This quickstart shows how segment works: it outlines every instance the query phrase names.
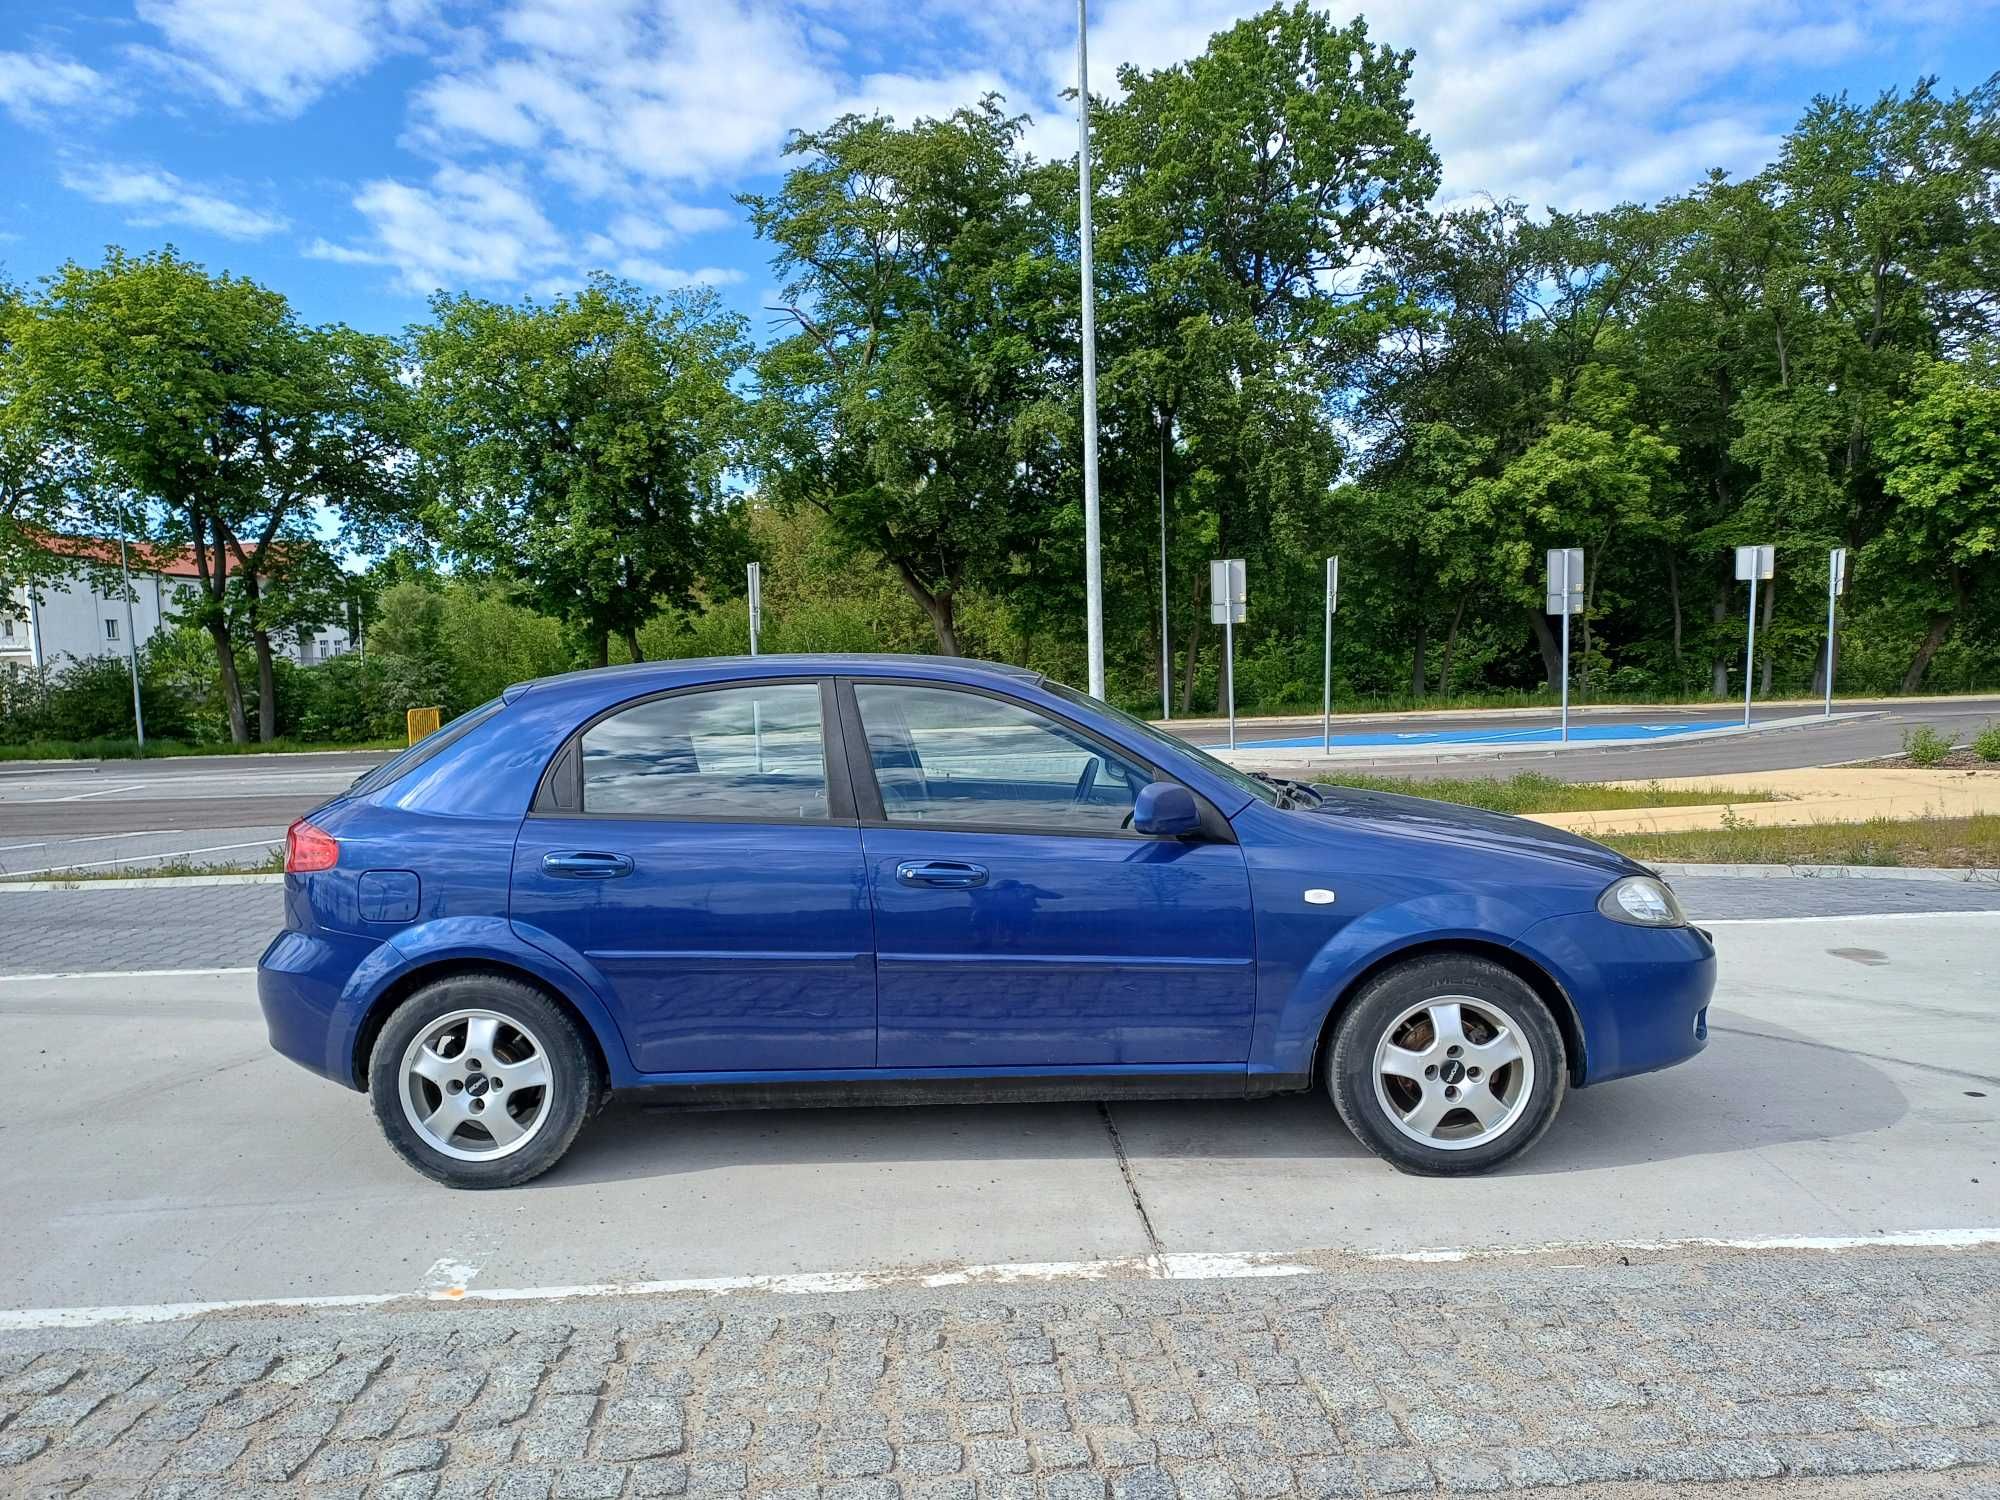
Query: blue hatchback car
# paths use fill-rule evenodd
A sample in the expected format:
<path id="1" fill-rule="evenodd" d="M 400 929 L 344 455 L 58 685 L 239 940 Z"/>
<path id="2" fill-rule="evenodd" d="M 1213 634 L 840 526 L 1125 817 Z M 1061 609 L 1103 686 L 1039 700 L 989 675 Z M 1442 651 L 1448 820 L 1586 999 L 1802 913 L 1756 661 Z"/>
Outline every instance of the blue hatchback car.
<path id="1" fill-rule="evenodd" d="M 1587 840 L 1509 817 L 1422 800 L 1254 777 L 1034 672 L 953 658 L 768 656 L 649 664 L 528 682 L 451 723 L 292 826 L 287 844 L 286 923 L 259 964 L 260 1001 L 277 1051 L 370 1097 L 388 1141 L 416 1169 L 455 1187 L 518 1185 L 553 1166 L 613 1091 L 643 1090 L 699 1104 L 1263 1095 L 1322 1088 L 1361 1143 L 1402 1170 L 1442 1174 L 1482 1171 L 1525 1149 L 1552 1124 L 1566 1090 L 1679 1063 L 1704 1047 L 1715 951 L 1646 868 Z"/>

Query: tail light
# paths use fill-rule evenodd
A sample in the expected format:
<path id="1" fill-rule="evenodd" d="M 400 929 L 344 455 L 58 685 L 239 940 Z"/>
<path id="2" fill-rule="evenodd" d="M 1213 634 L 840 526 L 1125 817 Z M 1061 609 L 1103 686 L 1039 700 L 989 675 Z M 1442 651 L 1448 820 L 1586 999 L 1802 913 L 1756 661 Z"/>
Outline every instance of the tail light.
<path id="1" fill-rule="evenodd" d="M 339 844 L 334 838 L 307 820 L 302 818 L 289 825 L 286 838 L 285 872 L 289 874 L 323 871 L 335 867 L 339 856 Z"/>

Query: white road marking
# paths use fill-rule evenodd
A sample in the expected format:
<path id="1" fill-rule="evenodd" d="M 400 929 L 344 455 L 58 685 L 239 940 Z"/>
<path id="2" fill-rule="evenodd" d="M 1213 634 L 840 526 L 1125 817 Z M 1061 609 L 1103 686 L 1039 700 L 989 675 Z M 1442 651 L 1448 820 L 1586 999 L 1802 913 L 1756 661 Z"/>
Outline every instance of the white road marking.
<path id="1" fill-rule="evenodd" d="M 270 1310 L 359 1310 L 415 1300 L 459 1302 L 557 1301 L 617 1297 L 678 1296 L 716 1297 L 746 1293 L 814 1295 L 869 1291 L 1126 1279 L 1167 1281 L 1280 1277 L 1313 1274 L 1327 1268 L 1300 1257 L 1316 1256 L 1369 1263 L 1443 1264 L 1569 1252 L 1669 1252 L 1693 1249 L 1814 1251 L 1831 1253 L 1870 1248 L 1969 1249 L 2000 1244 L 2000 1227 L 1893 1232 L 1873 1235 L 1635 1240 L 1393 1252 L 1270 1252 L 1162 1254 L 1087 1261 L 969 1265 L 945 1271 L 811 1272 L 518 1288 L 422 1287 L 414 1291 L 216 1301 L 0 1310 L 0 1332 L 178 1321 L 219 1313 Z"/>
<path id="2" fill-rule="evenodd" d="M 0 984 L 40 982 L 238 975 L 255 974 L 254 966 L 137 970 L 83 971 L 65 971 L 29 974 L 0 974 Z"/>
<path id="3" fill-rule="evenodd" d="M 24 849 L 43 848 L 63 844 L 95 842 L 121 839 L 177 835 L 187 831 L 172 829 L 113 833 L 85 836 L 63 836 L 30 843 L 0 846 L 0 853 L 19 851 Z"/>

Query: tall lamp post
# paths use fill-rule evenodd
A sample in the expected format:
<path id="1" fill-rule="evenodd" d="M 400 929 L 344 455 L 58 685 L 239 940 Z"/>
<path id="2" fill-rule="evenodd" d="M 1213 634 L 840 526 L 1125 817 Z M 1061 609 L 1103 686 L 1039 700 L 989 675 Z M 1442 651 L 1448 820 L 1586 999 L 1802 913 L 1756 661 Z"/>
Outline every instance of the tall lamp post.
<path id="1" fill-rule="evenodd" d="M 1104 648 L 1098 454 L 1090 132 L 1087 63 L 1087 0 L 1078 0 L 1077 68 L 1078 78 L 1081 310 L 1083 386 L 1087 646 L 1089 693 L 1102 701 L 1106 693 Z"/>
<path id="2" fill-rule="evenodd" d="M 122 526 L 119 548 L 126 622 L 128 665 L 130 673 L 137 742 L 142 751 L 145 745 L 145 735 L 139 670 L 136 655 L 137 646 L 133 597 L 129 568 L 126 528 Z"/>

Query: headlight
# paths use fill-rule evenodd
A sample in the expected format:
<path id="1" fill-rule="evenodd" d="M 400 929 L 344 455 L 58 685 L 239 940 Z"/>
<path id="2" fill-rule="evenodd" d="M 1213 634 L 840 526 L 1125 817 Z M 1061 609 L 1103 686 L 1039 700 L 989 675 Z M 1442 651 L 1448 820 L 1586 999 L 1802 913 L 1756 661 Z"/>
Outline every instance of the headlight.
<path id="1" fill-rule="evenodd" d="M 1687 919 L 1669 886 L 1657 878 L 1636 876 L 1619 880 L 1605 890 L 1597 902 L 1599 912 L 1612 920 L 1631 925 L 1654 927 L 1685 927 Z"/>

